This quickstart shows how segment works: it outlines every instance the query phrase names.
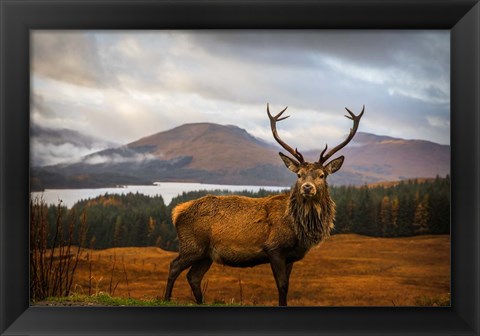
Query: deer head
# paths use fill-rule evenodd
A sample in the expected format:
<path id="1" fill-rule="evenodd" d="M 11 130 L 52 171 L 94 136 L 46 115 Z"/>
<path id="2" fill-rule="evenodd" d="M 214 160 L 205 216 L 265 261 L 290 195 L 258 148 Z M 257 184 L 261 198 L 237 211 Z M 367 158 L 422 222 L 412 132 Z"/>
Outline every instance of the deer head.
<path id="1" fill-rule="evenodd" d="M 309 199 L 321 197 L 323 192 L 327 187 L 326 179 L 328 175 L 332 174 L 339 170 L 342 166 L 344 161 L 344 155 L 327 162 L 333 155 L 348 144 L 354 136 L 358 128 L 360 120 L 364 112 L 364 105 L 360 114 L 356 115 L 347 108 L 345 108 L 349 114 L 344 116 L 353 121 L 353 125 L 347 138 L 341 143 L 326 153 L 328 145 L 326 145 L 320 156 L 318 161 L 311 163 L 305 161 L 303 156 L 296 148 L 294 149 L 284 142 L 279 136 L 276 127 L 276 123 L 289 117 L 289 116 L 281 117 L 288 107 L 284 109 L 276 115 L 272 116 L 269 110 L 269 106 L 267 103 L 267 113 L 269 117 L 272 132 L 275 139 L 278 143 L 294 157 L 294 159 L 287 156 L 280 152 L 279 154 L 288 169 L 297 175 L 297 179 L 295 188 L 304 199 Z"/>

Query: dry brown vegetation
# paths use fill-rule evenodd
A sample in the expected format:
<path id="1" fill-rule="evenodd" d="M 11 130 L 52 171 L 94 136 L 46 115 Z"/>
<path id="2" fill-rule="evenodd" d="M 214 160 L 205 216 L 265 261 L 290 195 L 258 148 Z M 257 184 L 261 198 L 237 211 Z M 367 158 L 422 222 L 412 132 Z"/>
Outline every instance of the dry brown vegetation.
<path id="1" fill-rule="evenodd" d="M 301 261 L 295 264 L 290 282 L 289 305 L 296 306 L 402 306 L 448 304 L 450 289 L 450 237 L 446 235 L 436 236 L 422 236 L 402 238 L 374 238 L 350 234 L 332 236 L 326 242 L 315 248 Z M 102 250 L 85 250 L 78 265 L 73 291 L 79 294 L 96 294 L 103 292 L 116 296 L 137 298 L 141 299 L 162 297 L 168 272 L 168 264 L 178 254 L 151 247 L 145 248 L 121 248 Z M 252 268 L 234 268 L 214 264 L 203 280 L 206 304 L 227 303 L 253 305 L 277 305 L 278 295 L 269 265 L 263 265 Z M 172 297 L 176 302 L 188 304 L 195 302 L 184 273 L 177 280 Z"/>

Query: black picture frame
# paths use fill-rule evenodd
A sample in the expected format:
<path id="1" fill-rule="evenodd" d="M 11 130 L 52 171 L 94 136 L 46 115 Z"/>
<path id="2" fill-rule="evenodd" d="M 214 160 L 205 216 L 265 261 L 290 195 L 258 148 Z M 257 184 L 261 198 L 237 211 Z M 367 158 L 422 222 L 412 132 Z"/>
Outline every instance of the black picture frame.
<path id="1" fill-rule="evenodd" d="M 0 4 L 1 37 L 0 192 L 0 331 L 2 335 L 94 335 L 132 334 L 258 335 L 269 334 L 294 335 L 311 334 L 328 335 L 378 334 L 387 335 L 478 335 L 480 319 L 479 256 L 479 223 L 480 63 L 480 3 L 474 0 L 432 0 L 410 1 L 388 0 L 262 1 L 188 1 L 180 0 L 162 1 L 106 0 L 102 1 L 2 0 Z M 34 29 L 218 29 L 449 29 L 451 33 L 451 100 L 452 262 L 452 307 L 412 308 L 350 308 L 254 307 L 250 308 L 176 307 L 155 308 L 29 307 L 28 250 L 29 198 L 29 31 Z"/>

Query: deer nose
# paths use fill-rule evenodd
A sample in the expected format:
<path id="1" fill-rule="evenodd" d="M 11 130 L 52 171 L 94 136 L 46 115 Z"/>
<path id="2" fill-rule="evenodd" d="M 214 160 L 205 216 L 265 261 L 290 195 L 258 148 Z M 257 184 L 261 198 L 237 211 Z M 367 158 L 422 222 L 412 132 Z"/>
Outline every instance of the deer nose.
<path id="1" fill-rule="evenodd" d="M 314 191 L 314 186 L 310 183 L 306 183 L 302 185 L 302 190 L 304 194 L 312 194 Z"/>

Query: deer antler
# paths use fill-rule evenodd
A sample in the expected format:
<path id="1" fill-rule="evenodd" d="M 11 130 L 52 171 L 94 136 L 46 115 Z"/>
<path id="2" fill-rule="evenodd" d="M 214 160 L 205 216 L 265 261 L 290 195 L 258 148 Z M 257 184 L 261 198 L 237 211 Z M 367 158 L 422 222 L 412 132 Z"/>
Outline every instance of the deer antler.
<path id="1" fill-rule="evenodd" d="M 353 126 L 350 130 L 350 132 L 347 138 L 340 144 L 331 150 L 324 156 L 325 153 L 327 149 L 327 144 L 321 154 L 318 162 L 323 165 L 330 157 L 341 149 L 349 143 L 352 139 L 356 133 L 359 125 L 360 120 L 364 113 L 365 106 L 363 106 L 363 108 L 360 114 L 356 115 L 347 108 L 345 108 L 350 115 L 351 116 L 345 115 L 348 119 L 353 120 Z"/>
<path id="2" fill-rule="evenodd" d="M 299 163 L 303 163 L 305 162 L 302 154 L 295 148 L 295 150 L 283 141 L 279 137 L 277 132 L 276 125 L 277 122 L 288 118 L 290 116 L 281 117 L 288 107 L 288 106 L 284 108 L 281 112 L 274 116 L 272 116 L 269 110 L 269 105 L 267 102 L 267 113 L 269 117 L 272 132 L 275 139 L 280 145 L 296 158 L 299 162 Z"/>

